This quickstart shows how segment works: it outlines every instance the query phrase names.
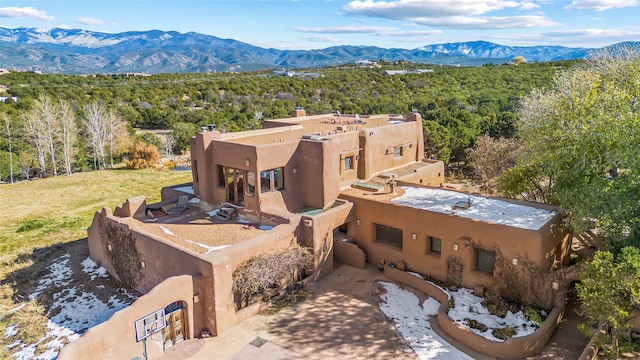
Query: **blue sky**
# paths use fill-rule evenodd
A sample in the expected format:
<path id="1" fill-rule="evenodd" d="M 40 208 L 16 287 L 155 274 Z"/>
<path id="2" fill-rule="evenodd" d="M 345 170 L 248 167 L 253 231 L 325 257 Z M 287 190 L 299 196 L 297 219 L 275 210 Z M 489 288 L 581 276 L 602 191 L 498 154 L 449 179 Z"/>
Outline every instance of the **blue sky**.
<path id="1" fill-rule="evenodd" d="M 328 0 L 175 0 L 99 0 L 65 1 L 38 0 L 34 1 L 2 0 L 0 4 L 0 26 L 45 28 L 56 27 L 77 28 L 105 32 L 144 31 L 153 29 L 185 33 L 192 31 L 224 38 L 230 38 L 259 46 L 283 49 L 314 49 L 340 45 L 361 45 L 411 49 L 430 44 L 484 40 L 513 46 L 547 45 L 560 45 L 574 47 L 600 47 L 623 41 L 640 41 L 640 0 L 570 0 L 566 1 L 538 0 L 359 0 L 348 1 Z"/>

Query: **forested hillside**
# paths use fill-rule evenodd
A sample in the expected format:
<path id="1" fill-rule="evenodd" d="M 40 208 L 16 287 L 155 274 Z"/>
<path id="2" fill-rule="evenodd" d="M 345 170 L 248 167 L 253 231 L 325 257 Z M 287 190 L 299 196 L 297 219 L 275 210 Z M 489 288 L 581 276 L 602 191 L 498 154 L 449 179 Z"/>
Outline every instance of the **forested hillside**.
<path id="1" fill-rule="evenodd" d="M 64 169 L 63 155 L 62 142 L 50 144 L 51 151 L 39 150 L 33 129 L 29 129 L 29 115 L 41 107 L 44 99 L 53 106 L 69 104 L 77 135 L 72 141 L 67 165 L 72 172 L 108 167 L 104 152 L 119 161 L 127 152 L 126 146 L 113 144 L 99 147 L 90 126 L 98 109 L 112 117 L 110 125 L 123 123 L 129 125 L 129 133 L 134 140 L 132 128 L 172 130 L 170 144 L 164 143 L 148 133 L 141 138 L 168 154 L 187 150 L 189 137 L 203 125 L 214 124 L 223 132 L 260 128 L 262 119 L 288 117 L 295 106 L 304 106 L 309 114 L 330 113 L 336 111 L 347 114 L 405 113 L 415 108 L 423 114 L 427 156 L 448 161 L 461 156 L 474 142 L 478 135 L 485 133 L 493 137 L 510 137 L 514 135 L 515 110 L 519 105 L 520 98 L 535 88 L 544 89 L 550 85 L 555 73 L 570 66 L 572 62 L 490 65 L 479 67 L 436 66 L 402 63 L 383 63 L 381 68 L 338 67 L 321 69 L 322 77 L 275 77 L 269 72 L 202 74 L 163 74 L 148 76 L 119 76 L 105 75 L 85 76 L 57 75 L 14 72 L 0 76 L 0 81 L 7 89 L 1 96 L 17 97 L 17 103 L 10 99 L 0 104 L 0 175 L 3 180 L 8 179 L 12 162 L 14 179 L 50 175 L 58 172 L 45 169 Z M 433 72 L 386 76 L 383 70 L 390 69 L 417 69 L 432 68 Z"/>

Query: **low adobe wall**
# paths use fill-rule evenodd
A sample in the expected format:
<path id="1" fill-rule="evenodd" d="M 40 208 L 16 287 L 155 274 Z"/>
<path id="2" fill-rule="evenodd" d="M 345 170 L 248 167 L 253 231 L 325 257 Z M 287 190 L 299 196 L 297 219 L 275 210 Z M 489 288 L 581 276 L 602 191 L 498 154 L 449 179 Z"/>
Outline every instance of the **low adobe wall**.
<path id="1" fill-rule="evenodd" d="M 170 277 L 158 285 L 146 295 L 140 297 L 131 305 L 115 313 L 106 321 L 90 329 L 79 339 L 67 345 L 62 349 L 57 358 L 61 360 L 68 359 L 132 359 L 137 357 L 144 358 L 142 342 L 136 342 L 135 321 L 176 301 L 183 301 L 186 306 L 188 334 L 193 334 L 193 281 L 191 276 L 187 275 Z M 162 340 L 147 339 L 148 359 L 156 359 L 161 357 L 164 353 Z"/>
<path id="2" fill-rule="evenodd" d="M 544 323 L 535 333 L 521 337 L 511 338 L 503 342 L 498 342 L 487 339 L 458 324 L 448 316 L 449 295 L 438 287 L 424 280 L 400 270 L 385 266 L 384 275 L 390 279 L 417 289 L 436 299 L 441 303 L 437 317 L 438 324 L 442 330 L 454 339 L 474 350 L 493 357 L 504 359 L 518 359 L 538 353 L 542 350 L 549 340 L 562 318 L 564 309 L 558 307 L 554 307 Z"/>
<path id="3" fill-rule="evenodd" d="M 334 239 L 334 257 L 338 262 L 352 266 L 363 270 L 366 266 L 366 255 L 362 249 L 356 244 L 349 239 L 343 238 Z"/>

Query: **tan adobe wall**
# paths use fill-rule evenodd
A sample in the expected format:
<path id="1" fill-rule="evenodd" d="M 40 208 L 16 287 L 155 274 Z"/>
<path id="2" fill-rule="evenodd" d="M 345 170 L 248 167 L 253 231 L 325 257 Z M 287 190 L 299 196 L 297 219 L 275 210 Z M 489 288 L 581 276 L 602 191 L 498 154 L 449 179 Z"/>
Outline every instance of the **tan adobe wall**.
<path id="1" fill-rule="evenodd" d="M 135 321 L 176 301 L 183 301 L 187 310 L 187 325 L 189 335 L 194 333 L 193 322 L 193 281 L 191 276 L 183 275 L 169 278 L 159 284 L 147 294 L 137 299 L 134 303 L 112 315 L 110 319 L 90 329 L 79 339 L 64 346 L 57 359 L 132 359 L 136 357 L 143 358 L 143 342 L 136 342 Z M 164 352 L 162 348 L 162 341 L 157 342 L 148 338 L 147 343 L 148 354 L 150 359 L 159 358 Z"/>
<path id="2" fill-rule="evenodd" d="M 366 268 L 366 255 L 363 250 L 354 243 L 345 238 L 338 239 L 334 239 L 334 254 L 335 260 L 341 263 L 354 267 L 362 269 Z"/>
<path id="3" fill-rule="evenodd" d="M 434 298 L 441 303 L 437 317 L 438 324 L 443 331 L 456 340 L 474 350 L 490 356 L 502 359 L 520 359 L 540 352 L 548 342 L 557 326 L 562 320 L 564 309 L 558 307 L 554 307 L 541 327 L 533 334 L 509 339 L 503 342 L 492 341 L 472 332 L 470 329 L 458 324 L 448 316 L 448 295 L 439 288 L 424 280 L 400 270 L 385 266 L 384 275 L 392 280 L 412 287 Z"/>
<path id="4" fill-rule="evenodd" d="M 422 162 L 429 165 L 420 167 L 413 172 L 399 177 L 396 180 L 398 186 L 405 185 L 419 185 L 438 186 L 444 184 L 444 163 L 441 161 L 423 159 Z"/>
<path id="5" fill-rule="evenodd" d="M 303 216 L 299 226 L 300 241 L 303 246 L 311 247 L 313 251 L 314 273 L 312 279 L 317 280 L 325 276 L 333 270 L 333 264 L 334 252 L 333 254 L 334 239 L 333 234 L 335 229 L 353 219 L 353 203 L 342 201 L 337 201 L 342 204 L 315 215 L 311 216 Z"/>
<path id="6" fill-rule="evenodd" d="M 368 179 L 375 174 L 413 162 L 422 160 L 424 153 L 419 153 L 420 149 L 419 143 L 421 144 L 423 140 L 416 131 L 416 122 L 404 122 L 404 123 L 388 125 L 370 129 L 363 129 L 359 131 L 361 154 L 360 159 L 363 172 L 359 177 L 364 179 Z M 400 156 L 394 156 L 394 147 L 401 147 L 402 151 Z"/>
<path id="7" fill-rule="evenodd" d="M 199 133 L 190 140 L 195 193 L 204 204 L 215 205 L 226 201 L 225 181 L 218 178 L 218 164 L 244 171 L 253 171 L 258 175 L 260 171 L 284 167 L 285 188 L 275 194 L 257 192 L 255 196 L 244 196 L 245 207 L 249 209 L 275 210 L 285 208 L 290 211 L 295 211 L 305 205 L 316 207 L 325 207 L 338 197 L 341 186 L 346 186 L 360 179 L 366 179 L 379 172 L 422 160 L 423 152 L 421 118 L 419 114 L 409 114 L 406 121 L 395 119 L 401 123 L 386 125 L 386 121 L 380 126 L 326 136 L 317 141 L 297 138 L 288 142 L 287 129 L 293 130 L 289 124 L 279 121 L 272 121 L 278 128 L 223 134 L 216 132 Z M 353 163 L 353 169 L 345 169 L 345 157 L 350 157 Z M 394 146 L 402 149 L 401 155 L 394 155 Z M 278 141 L 277 132 L 282 132 L 284 141 Z M 301 131 L 301 125 L 296 125 L 296 131 Z M 424 179 L 429 183 L 438 181 Z"/>
<path id="8" fill-rule="evenodd" d="M 215 304 L 210 294 L 214 294 L 213 268 L 210 262 L 203 259 L 198 254 L 186 249 L 175 248 L 175 245 L 145 232 L 130 223 L 131 218 L 119 218 L 112 215 L 109 207 L 95 214 L 92 224 L 88 230 L 89 251 L 91 258 L 104 268 L 114 277 L 144 294 L 150 291 L 156 286 L 172 276 L 187 275 L 194 275 L 193 292 L 190 297 L 200 293 L 200 301 L 193 309 L 193 328 L 196 336 L 205 329 L 211 331 L 215 331 Z M 124 243 L 111 238 L 102 231 L 107 224 L 125 234 L 132 234 L 128 237 L 122 237 Z M 121 252 L 119 248 L 125 249 L 126 255 Z M 113 265 L 117 258 L 119 265 Z M 121 269 L 119 274 L 116 268 Z"/>
<path id="9" fill-rule="evenodd" d="M 359 191 L 351 189 L 342 193 L 341 198 L 353 202 L 355 206 L 354 218 L 356 221 L 349 224 L 349 234 L 367 255 L 367 262 L 376 265 L 383 259 L 388 263 L 404 260 L 408 269 L 424 274 L 440 281 L 447 281 L 447 260 L 451 257 L 458 259 L 463 264 L 461 286 L 472 288 L 477 285 L 490 286 L 494 281 L 493 275 L 476 269 L 475 259 L 476 253 L 474 245 L 490 250 L 496 248 L 508 259 L 516 258 L 521 259 L 528 258 L 543 269 L 550 269 L 548 254 L 559 245 L 553 240 L 548 240 L 542 232 L 483 222 L 455 216 L 401 206 L 385 202 L 377 201 L 374 194 L 367 198 L 351 195 Z M 375 242 L 375 223 L 403 230 L 403 246 L 402 250 L 390 245 Z M 442 246 L 440 255 L 429 251 L 428 236 L 440 238 Z M 494 274 L 500 273 L 497 268 Z M 562 220 L 554 218 L 558 223 Z M 415 233 L 416 240 L 412 238 Z"/>

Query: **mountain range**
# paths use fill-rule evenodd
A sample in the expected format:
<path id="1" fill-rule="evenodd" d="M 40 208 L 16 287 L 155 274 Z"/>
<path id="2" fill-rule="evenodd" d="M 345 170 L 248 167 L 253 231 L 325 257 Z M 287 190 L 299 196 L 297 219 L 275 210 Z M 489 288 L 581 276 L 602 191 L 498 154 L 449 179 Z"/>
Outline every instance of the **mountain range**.
<path id="1" fill-rule="evenodd" d="M 506 46 L 484 41 L 465 42 L 430 45 L 412 49 L 393 48 L 389 49 L 370 46 L 338 46 L 314 50 L 280 50 L 255 46 L 231 39 L 225 39 L 193 32 L 185 33 L 155 30 L 117 33 L 106 33 L 77 29 L 54 28 L 50 29 L 20 28 L 14 29 L 0 27 L 0 67 L 12 70 L 73 74 L 117 73 L 135 72 L 140 73 L 171 73 L 237 71 L 277 68 L 316 68 L 351 63 L 357 60 L 405 61 L 418 63 L 474 65 L 510 62 L 517 56 L 522 56 L 529 62 L 540 62 L 577 59 L 583 58 L 596 49 L 555 46 Z M 611 45 L 640 47 L 640 42 L 627 42 Z"/>

